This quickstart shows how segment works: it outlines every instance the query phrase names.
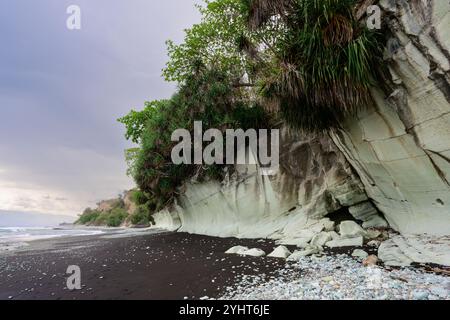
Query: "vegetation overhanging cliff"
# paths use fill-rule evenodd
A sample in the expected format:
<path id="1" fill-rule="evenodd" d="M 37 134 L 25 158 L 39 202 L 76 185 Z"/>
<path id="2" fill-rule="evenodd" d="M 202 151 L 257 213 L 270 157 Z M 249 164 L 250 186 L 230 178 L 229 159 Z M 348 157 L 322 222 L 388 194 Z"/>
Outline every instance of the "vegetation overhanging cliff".
<path id="1" fill-rule="evenodd" d="M 182 184 L 192 178 L 199 180 L 206 178 L 220 180 L 224 178 L 224 172 L 234 170 L 223 166 L 208 166 L 174 165 L 171 160 L 171 151 L 175 144 L 171 140 L 171 134 L 175 129 L 182 128 L 193 130 L 193 121 L 202 121 L 204 129 L 215 128 L 222 130 L 230 128 L 273 128 L 287 122 L 290 127 L 308 132 L 325 134 L 329 130 L 340 126 L 344 119 L 355 115 L 357 111 L 365 108 L 371 99 L 369 89 L 378 82 L 383 70 L 382 58 L 381 32 L 368 30 L 365 24 L 356 20 L 354 12 L 356 2 L 352 0 L 339 1 L 335 0 L 283 0 L 279 1 L 259 0 L 210 0 L 201 8 L 202 22 L 187 31 L 184 43 L 177 45 L 168 41 L 170 59 L 164 72 L 166 80 L 179 82 L 179 91 L 169 100 L 148 102 L 142 112 L 133 111 L 120 120 L 127 127 L 127 138 L 138 144 L 139 148 L 128 151 L 127 156 L 130 166 L 129 172 L 135 180 L 150 212 L 156 213 L 173 203 Z"/>
<path id="2" fill-rule="evenodd" d="M 450 235 L 450 163 L 449 159 L 450 67 L 450 3 L 437 1 L 335 1 L 331 0 L 263 1 L 216 0 L 208 2 L 202 10 L 203 21 L 187 31 L 185 42 L 178 46 L 169 42 L 170 59 L 164 74 L 167 80 L 179 82 L 179 91 L 172 99 L 148 103 L 142 112 L 133 111 L 120 120 L 127 128 L 127 137 L 140 145 L 138 149 L 129 150 L 130 172 L 139 186 L 140 202 L 158 222 L 184 231 L 216 235 L 277 238 L 295 243 L 310 238 L 311 230 L 322 229 L 302 219 L 321 219 L 344 208 L 368 226 L 384 225 L 381 213 L 392 228 L 403 233 Z M 277 127 L 282 129 L 281 172 L 271 179 L 258 177 L 251 169 L 198 166 L 174 166 L 170 160 L 170 133 L 177 128 L 192 128 L 193 120 L 203 120 L 207 127 L 222 128 Z M 368 31 L 362 21 L 367 7 L 377 3 L 383 12 L 382 31 Z M 396 239 L 398 244 L 417 260 L 423 259 L 415 246 L 409 246 L 405 239 Z M 171 210 L 161 210 L 173 204 Z"/>

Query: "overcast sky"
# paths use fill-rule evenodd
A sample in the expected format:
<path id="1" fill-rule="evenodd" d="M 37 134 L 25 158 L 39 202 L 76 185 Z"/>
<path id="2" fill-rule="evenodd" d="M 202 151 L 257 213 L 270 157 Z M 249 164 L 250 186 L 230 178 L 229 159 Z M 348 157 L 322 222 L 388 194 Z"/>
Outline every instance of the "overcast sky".
<path id="1" fill-rule="evenodd" d="M 128 145 L 123 137 L 124 128 L 115 120 L 133 108 L 140 109 L 145 101 L 168 97 L 174 92 L 174 85 L 165 83 L 160 73 L 167 60 L 165 40 L 181 41 L 184 29 L 199 21 L 199 16 L 194 4 L 197 0 L 1 0 L 0 7 L 0 210 L 22 211 L 78 215 L 85 207 L 94 205 L 99 200 L 114 197 L 120 192 L 133 186 L 132 181 L 126 176 L 123 152 Z M 71 3 L 81 7 L 82 30 L 71 31 L 66 28 L 67 8 Z"/>

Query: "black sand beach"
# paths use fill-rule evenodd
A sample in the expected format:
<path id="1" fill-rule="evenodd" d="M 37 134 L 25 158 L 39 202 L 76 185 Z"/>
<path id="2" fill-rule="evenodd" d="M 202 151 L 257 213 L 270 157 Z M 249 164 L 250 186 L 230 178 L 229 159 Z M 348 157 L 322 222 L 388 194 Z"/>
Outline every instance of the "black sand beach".
<path id="1" fill-rule="evenodd" d="M 36 241 L 24 250 L 0 254 L 0 299 L 21 300 L 35 299 L 54 300 L 84 300 L 109 299 L 168 300 L 199 299 L 206 296 L 213 298 L 220 296 L 226 287 L 234 283 L 243 275 L 265 275 L 269 277 L 277 270 L 285 266 L 285 261 L 275 259 L 244 257 L 223 254 L 226 250 L 235 245 L 243 245 L 269 250 L 274 248 L 273 242 L 258 240 L 222 239 L 178 233 L 156 233 L 121 237 L 105 235 L 64 238 Z M 69 265 L 80 266 L 82 290 L 69 291 L 66 286 L 67 275 L 66 271 Z"/>

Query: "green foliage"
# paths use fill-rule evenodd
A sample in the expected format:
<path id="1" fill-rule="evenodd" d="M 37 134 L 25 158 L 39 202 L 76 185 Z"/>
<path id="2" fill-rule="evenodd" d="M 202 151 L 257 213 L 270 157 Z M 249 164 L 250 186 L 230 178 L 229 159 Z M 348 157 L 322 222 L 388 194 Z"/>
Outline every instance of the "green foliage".
<path id="1" fill-rule="evenodd" d="M 143 192 L 139 190 L 133 190 L 131 194 L 131 198 L 132 202 L 139 206 L 142 205 L 146 204 L 149 200 L 149 199 L 148 195 Z"/>
<path id="2" fill-rule="evenodd" d="M 142 225 L 147 225 L 151 222 L 150 212 L 147 206 L 138 206 L 136 210 L 132 215 L 130 220 L 132 224 L 137 226 L 139 225 L 144 226 Z"/>
<path id="3" fill-rule="evenodd" d="M 202 16 L 202 21 L 186 31 L 184 42 L 178 45 L 171 41 L 167 41 L 169 60 L 163 73 L 167 81 L 175 81 L 182 84 L 193 74 L 197 72 L 202 66 L 211 67 L 229 75 L 234 75 L 242 76 L 241 72 L 245 69 L 246 62 L 243 55 L 237 49 L 236 44 L 240 35 L 246 32 L 245 21 L 241 13 L 243 8 L 239 0 L 217 0 L 215 1 L 205 0 L 205 6 L 198 6 L 200 12 Z"/>
<path id="4" fill-rule="evenodd" d="M 161 209 L 171 202 L 176 193 L 176 189 L 188 178 L 196 175 L 201 178 L 207 170 L 202 167 L 197 167 L 189 165 L 176 165 L 172 163 L 171 154 L 173 148 L 177 143 L 171 141 L 171 135 L 177 129 L 183 128 L 193 132 L 194 121 L 202 121 L 205 129 L 211 128 L 226 128 L 229 121 L 228 113 L 233 109 L 234 100 L 238 96 L 226 75 L 214 70 L 201 69 L 198 73 L 187 78 L 184 85 L 180 87 L 179 92 L 159 107 L 158 112 L 148 121 L 146 129 L 142 135 L 141 150 L 135 162 L 136 168 L 134 178 L 139 188 L 153 199 L 148 205 L 155 210 Z"/>
<path id="5" fill-rule="evenodd" d="M 105 213 L 105 216 L 104 221 L 106 221 L 106 225 L 109 227 L 118 227 L 124 222 L 128 215 L 127 211 L 125 209 L 121 208 L 116 208 L 107 213 Z"/>
<path id="6" fill-rule="evenodd" d="M 133 177 L 136 169 L 136 161 L 140 151 L 140 148 L 134 147 L 136 148 L 130 148 L 125 150 L 125 160 L 127 164 L 127 175 L 131 177 Z"/>
<path id="7" fill-rule="evenodd" d="M 248 103 L 246 96 L 246 88 L 235 86 L 229 74 L 213 68 L 201 67 L 196 73 L 187 77 L 175 95 L 169 100 L 165 100 L 157 104 L 155 111 L 146 120 L 145 128 L 138 138 L 141 142 L 133 161 L 133 177 L 141 191 L 133 194 L 134 201 L 140 205 L 146 205 L 151 212 L 160 210 L 171 204 L 177 193 L 177 188 L 188 179 L 194 177 L 198 180 L 206 178 L 219 179 L 223 176 L 223 166 L 217 165 L 212 166 L 174 165 L 171 158 L 172 149 L 178 142 L 171 142 L 171 135 L 177 129 L 183 128 L 193 132 L 194 121 L 202 121 L 203 129 L 216 128 L 223 130 L 230 128 L 257 128 L 266 126 L 269 120 L 263 109 L 257 105 Z M 133 111 L 133 116 L 137 115 Z"/>
<path id="8" fill-rule="evenodd" d="M 356 0 L 242 0 L 247 6 L 249 27 L 253 29 L 264 28 L 275 23 L 284 31 L 277 38 L 272 48 L 273 57 L 260 74 L 261 93 L 272 102 L 278 100 L 278 108 L 284 120 L 294 126 L 308 130 L 325 130 L 340 125 L 345 118 L 356 113 L 359 109 L 367 105 L 370 100 L 369 88 L 375 84 L 381 64 L 382 46 L 378 34 L 369 30 L 354 19 L 353 12 Z"/>
<path id="9" fill-rule="evenodd" d="M 98 210 L 93 210 L 89 208 L 84 211 L 75 224 L 86 225 L 102 226 L 115 227 L 119 227 L 125 220 L 128 216 L 127 212 L 124 208 L 123 200 L 118 199 L 110 210 L 102 212 Z"/>
<path id="10" fill-rule="evenodd" d="M 86 225 L 93 223 L 100 215 L 100 212 L 95 210 L 90 209 L 92 208 L 87 208 L 75 223 L 75 224 Z"/>
<path id="11" fill-rule="evenodd" d="M 147 122 L 151 119 L 154 114 L 158 112 L 159 107 L 166 102 L 162 100 L 158 101 L 145 102 L 144 109 L 140 111 L 131 110 L 130 113 L 123 117 L 118 119 L 119 122 L 125 125 L 126 129 L 126 133 L 125 136 L 127 140 L 131 140 L 133 143 L 140 144 L 140 139 L 145 128 Z"/>
<path id="12" fill-rule="evenodd" d="M 243 104 L 237 106 L 233 109 L 232 116 L 236 128 L 240 128 L 244 130 L 253 129 L 267 129 L 268 125 L 272 122 L 269 116 L 262 106 L 257 104 L 251 107 Z"/>

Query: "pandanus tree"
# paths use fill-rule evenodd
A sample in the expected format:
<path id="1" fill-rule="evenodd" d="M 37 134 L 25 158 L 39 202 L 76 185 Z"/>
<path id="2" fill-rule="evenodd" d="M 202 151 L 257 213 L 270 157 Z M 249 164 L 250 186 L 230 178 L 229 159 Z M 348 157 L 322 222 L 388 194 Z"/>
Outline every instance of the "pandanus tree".
<path id="1" fill-rule="evenodd" d="M 354 114 L 370 102 L 370 87 L 377 83 L 381 68 L 382 46 L 379 32 L 368 30 L 365 24 L 357 20 L 354 15 L 356 0 L 242 0 L 247 15 L 246 19 L 248 28 L 252 33 L 262 29 L 268 32 L 276 30 L 271 43 L 264 43 L 261 51 L 271 53 L 271 59 L 265 59 L 258 76 L 261 95 L 265 98 L 265 106 L 281 115 L 284 120 L 291 125 L 302 129 L 318 131 L 338 126 L 347 117 Z M 248 43 L 242 49 L 251 48 Z"/>

